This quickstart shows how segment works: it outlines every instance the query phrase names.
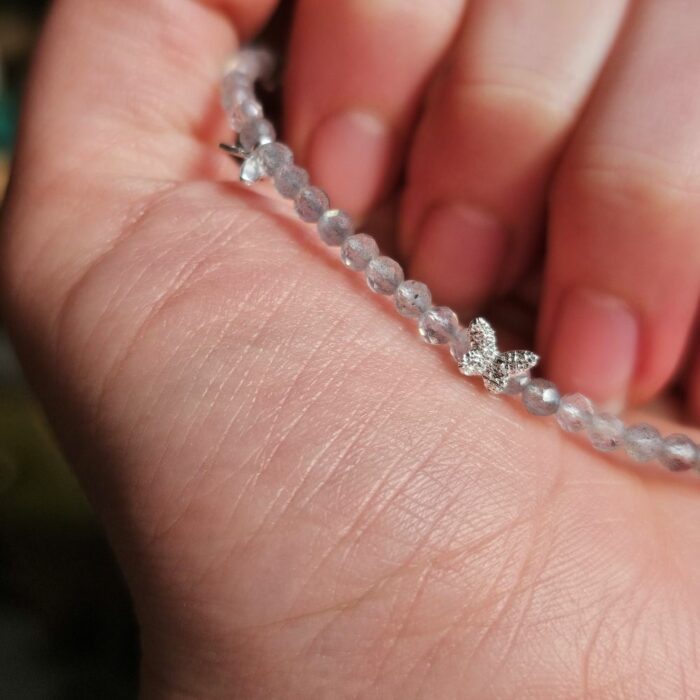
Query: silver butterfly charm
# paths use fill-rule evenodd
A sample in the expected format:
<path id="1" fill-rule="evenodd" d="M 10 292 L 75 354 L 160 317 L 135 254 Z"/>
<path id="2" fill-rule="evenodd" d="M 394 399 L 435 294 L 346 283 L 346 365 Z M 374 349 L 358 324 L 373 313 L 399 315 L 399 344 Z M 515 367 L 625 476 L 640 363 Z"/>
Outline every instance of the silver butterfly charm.
<path id="1" fill-rule="evenodd" d="M 539 358 L 535 353 L 524 350 L 509 351 L 502 353 L 498 350 L 495 331 L 485 319 L 479 317 L 473 320 L 468 327 L 468 331 L 470 342 L 470 350 L 464 354 L 459 363 L 459 368 L 462 373 L 468 376 L 481 376 L 487 389 L 494 393 L 504 393 L 511 378 L 524 374 L 533 368 L 537 363 Z"/>

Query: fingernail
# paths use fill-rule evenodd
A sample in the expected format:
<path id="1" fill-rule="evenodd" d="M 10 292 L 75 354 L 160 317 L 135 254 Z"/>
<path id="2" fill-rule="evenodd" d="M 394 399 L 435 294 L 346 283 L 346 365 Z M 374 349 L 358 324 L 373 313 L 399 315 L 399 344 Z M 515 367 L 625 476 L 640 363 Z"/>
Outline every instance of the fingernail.
<path id="1" fill-rule="evenodd" d="M 377 117 L 364 111 L 346 111 L 326 118 L 317 128 L 313 135 L 309 151 L 309 167 L 314 180 L 326 190 L 331 200 L 338 206 L 355 215 L 365 214 L 381 195 L 387 180 L 391 162 L 391 144 L 387 126 Z"/>
<path id="2" fill-rule="evenodd" d="M 479 304 L 493 291 L 505 256 L 507 243 L 507 232 L 495 219 L 480 210 L 459 204 L 447 204 L 434 209 L 428 214 L 419 232 L 410 267 L 411 276 L 429 283 L 435 297 L 445 303 L 461 308 Z"/>
<path id="3" fill-rule="evenodd" d="M 626 304 L 614 296 L 589 290 L 576 289 L 567 293 L 561 303 L 550 342 L 548 368 L 551 375 L 565 391 L 581 391 L 607 409 L 619 410 L 624 406 L 636 366 L 639 340 L 639 328 L 637 319 Z"/>

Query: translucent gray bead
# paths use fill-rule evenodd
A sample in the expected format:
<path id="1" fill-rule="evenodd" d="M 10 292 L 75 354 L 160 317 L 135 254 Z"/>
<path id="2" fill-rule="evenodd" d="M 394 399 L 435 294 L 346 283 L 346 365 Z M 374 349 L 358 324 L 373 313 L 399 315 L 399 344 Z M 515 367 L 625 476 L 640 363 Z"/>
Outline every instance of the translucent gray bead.
<path id="1" fill-rule="evenodd" d="M 266 176 L 273 175 L 282 167 L 291 161 L 293 157 L 291 150 L 283 144 L 275 142 L 271 142 L 260 146 L 247 156 L 241 165 L 240 174 L 241 181 L 250 184 L 254 183 Z"/>
<path id="2" fill-rule="evenodd" d="M 522 400 L 525 407 L 532 415 L 545 416 L 554 414 L 558 409 L 560 402 L 560 393 L 556 386 L 552 382 L 542 379 L 534 379 L 527 383 L 522 392 Z"/>
<path id="3" fill-rule="evenodd" d="M 398 311 L 404 316 L 415 317 L 419 316 L 431 307 L 431 293 L 428 287 L 424 283 L 413 280 L 406 280 L 400 284 L 395 293 L 395 304 Z"/>
<path id="4" fill-rule="evenodd" d="M 624 445 L 629 456 L 638 461 L 642 462 L 646 462 L 656 458 L 659 453 L 662 446 L 662 439 L 660 434 L 657 429 L 650 425 L 643 423 L 627 427 L 624 433 Z"/>
<path id="5" fill-rule="evenodd" d="M 365 270 L 371 260 L 379 256 L 379 249 L 375 239 L 367 234 L 361 233 L 348 237 L 343 243 L 341 247 L 341 260 L 348 268 L 360 271 Z"/>
<path id="6" fill-rule="evenodd" d="M 617 417 L 608 413 L 593 414 L 587 427 L 589 440 L 593 447 L 601 451 L 607 452 L 617 449 L 622 443 L 624 437 L 625 427 L 623 422 Z"/>
<path id="7" fill-rule="evenodd" d="M 221 104 L 227 114 L 231 115 L 235 107 L 241 104 L 248 99 L 254 99 L 253 81 L 247 76 L 237 71 L 230 71 L 223 79 L 221 85 Z"/>
<path id="8" fill-rule="evenodd" d="M 264 78 L 269 77 L 273 70 L 275 61 L 273 53 L 269 50 L 257 47 L 250 47 L 241 50 L 234 60 L 234 72 L 247 76 L 253 79 Z"/>
<path id="9" fill-rule="evenodd" d="M 252 184 L 260 180 L 265 174 L 260 160 L 254 152 L 243 161 L 240 167 L 240 180 L 248 184 Z"/>
<path id="10" fill-rule="evenodd" d="M 252 89 L 242 86 L 233 86 L 227 91 L 223 91 L 221 101 L 225 112 L 231 121 L 231 125 L 235 128 L 233 120 L 239 118 L 237 109 L 249 100 L 255 100 L 255 96 Z"/>
<path id="11" fill-rule="evenodd" d="M 591 401 L 585 395 L 578 393 L 565 395 L 561 400 L 559 408 L 556 415 L 556 419 L 562 429 L 568 432 L 578 432 L 586 428 L 590 421 L 594 413 L 594 407 Z"/>
<path id="12" fill-rule="evenodd" d="M 389 295 L 393 294 L 404 278 L 404 273 L 399 263 L 387 256 L 379 256 L 370 260 L 365 270 L 366 277 L 369 288 L 378 294 Z"/>
<path id="13" fill-rule="evenodd" d="M 262 169 L 266 175 L 274 177 L 283 166 L 290 164 L 293 160 L 293 154 L 290 148 L 283 143 L 275 142 L 271 142 L 260 146 L 255 153 L 260 162 Z"/>
<path id="14" fill-rule="evenodd" d="M 671 471 L 684 471 L 700 465 L 700 451 L 698 447 L 688 436 L 681 434 L 672 434 L 664 439 L 658 456 L 659 460 Z"/>
<path id="15" fill-rule="evenodd" d="M 453 358 L 458 362 L 462 361 L 464 356 L 471 348 L 471 341 L 468 328 L 460 328 L 455 335 L 455 336 L 450 343 L 450 352 Z"/>
<path id="16" fill-rule="evenodd" d="M 274 141 L 276 136 L 274 127 L 267 119 L 254 119 L 244 123 L 241 127 L 238 133 L 239 142 L 242 149 L 247 153 L 249 153 L 259 146 Z"/>
<path id="17" fill-rule="evenodd" d="M 274 183 L 276 188 L 280 195 L 287 198 L 292 199 L 296 198 L 300 191 L 308 185 L 309 181 L 309 175 L 307 171 L 297 165 L 289 164 L 281 167 L 275 176 Z"/>
<path id="18" fill-rule="evenodd" d="M 263 115 L 263 107 L 253 96 L 249 96 L 236 101 L 230 111 L 230 122 L 233 130 L 239 133 L 243 132 L 249 122 L 253 122 L 261 120 Z"/>
<path id="19" fill-rule="evenodd" d="M 458 318 L 454 311 L 448 307 L 442 306 L 437 307 L 433 307 L 421 314 L 419 321 L 419 331 L 424 340 L 430 344 L 445 344 L 454 339 L 459 329 L 459 323 Z"/>
<path id="20" fill-rule="evenodd" d="M 531 375 L 527 372 L 510 378 L 503 392 L 507 395 L 515 396 L 521 394 L 525 388 L 531 381 Z"/>
<path id="21" fill-rule="evenodd" d="M 317 222 L 328 208 L 330 204 L 328 197 L 322 189 L 314 186 L 307 186 L 300 190 L 295 199 L 295 209 L 298 215 L 303 221 L 311 223 Z"/>
<path id="22" fill-rule="evenodd" d="M 228 87 L 232 85 L 239 86 L 245 86 L 252 90 L 256 77 L 256 76 L 248 71 L 244 70 L 243 71 L 239 65 L 235 65 L 227 74 L 224 78 L 224 85 Z"/>
<path id="23" fill-rule="evenodd" d="M 354 234 L 354 225 L 352 219 L 346 212 L 336 209 L 330 209 L 323 213 L 318 222 L 317 227 L 320 237 L 327 245 L 334 246 L 340 246 L 345 239 Z"/>

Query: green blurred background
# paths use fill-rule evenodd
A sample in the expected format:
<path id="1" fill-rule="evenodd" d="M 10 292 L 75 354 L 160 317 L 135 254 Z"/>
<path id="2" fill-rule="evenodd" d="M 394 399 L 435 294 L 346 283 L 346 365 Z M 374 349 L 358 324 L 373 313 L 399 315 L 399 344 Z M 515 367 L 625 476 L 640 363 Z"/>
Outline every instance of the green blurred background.
<path id="1" fill-rule="evenodd" d="M 81 492 L 56 447 L 40 411 L 27 386 L 3 330 L 0 317 L 0 700 L 111 699 L 135 698 L 138 654 L 137 635 L 129 598 L 110 551 Z M 0 193 L 5 191 L 22 90 L 31 54 L 46 8 L 46 0 L 0 0 Z"/>

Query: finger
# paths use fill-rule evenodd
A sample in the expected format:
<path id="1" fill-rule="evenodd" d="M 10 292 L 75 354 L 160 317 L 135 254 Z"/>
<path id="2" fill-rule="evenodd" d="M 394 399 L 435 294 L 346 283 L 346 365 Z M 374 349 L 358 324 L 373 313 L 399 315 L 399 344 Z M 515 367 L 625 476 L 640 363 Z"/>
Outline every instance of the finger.
<path id="1" fill-rule="evenodd" d="M 286 85 L 286 99 L 290 142 L 309 167 L 315 179 L 329 192 L 331 199 L 354 214 L 362 214 L 386 192 L 401 159 L 402 149 L 423 88 L 458 24 L 464 0 L 440 0 L 436 3 L 404 3 L 393 0 L 343 0 L 321 3 L 311 0 L 300 0 L 295 20 Z"/>
<path id="2" fill-rule="evenodd" d="M 238 40 L 230 17 L 235 16 L 250 29 L 274 4 L 269 0 L 254 3 L 235 0 L 220 2 L 153 0 L 60 0 L 53 8 L 39 46 L 26 97 L 11 187 L 26 192 L 22 200 L 11 199 L 3 214 L 7 231 L 25 230 L 23 237 L 9 236 L 3 255 L 16 261 L 9 273 L 13 279 L 35 274 L 37 250 L 50 258 L 55 280 L 38 280 L 39 289 L 51 283 L 70 285 L 86 260 L 97 260 L 128 222 L 139 220 L 147 196 L 156 196 L 167 181 L 212 174 L 223 160 L 205 134 L 207 125 L 220 111 L 217 88 L 224 60 Z M 80 228 L 67 224 L 80 211 Z"/>
<path id="3" fill-rule="evenodd" d="M 696 128 L 700 115 L 700 96 L 697 90 L 697 75 L 700 70 L 700 5 L 683 0 L 660 3 L 649 1 L 638 4 L 559 174 L 552 206 L 551 237 L 540 339 L 546 348 L 551 374 L 567 389 L 586 389 L 597 399 L 620 403 L 645 399 L 662 387 L 675 372 L 685 347 L 700 291 L 700 241 L 696 227 L 700 216 L 700 173 L 697 166 L 700 143 Z"/>
<path id="4" fill-rule="evenodd" d="M 509 287 L 525 266 L 540 229 L 545 192 L 555 160 L 585 100 L 596 73 L 616 33 L 626 4 L 624 0 L 574 0 L 562 4 L 543 0 L 511 0 L 505 3 L 476 0 L 470 4 L 463 30 L 450 56 L 449 67 L 436 85 L 423 118 L 411 158 L 403 211 L 402 250 L 412 258 L 411 275 L 430 282 L 440 300 L 463 308 L 481 302 L 489 293 Z"/>

